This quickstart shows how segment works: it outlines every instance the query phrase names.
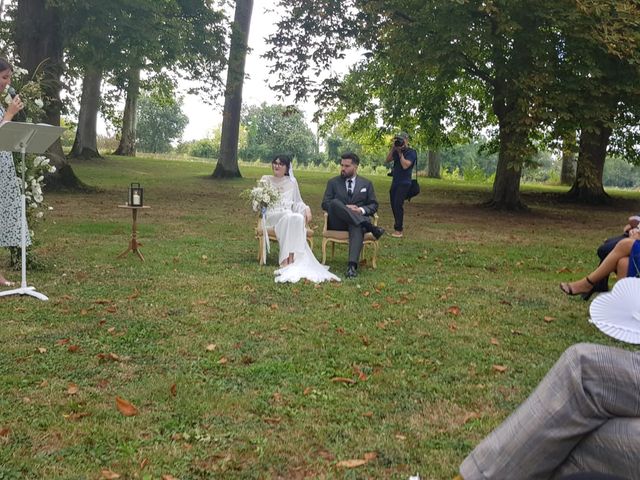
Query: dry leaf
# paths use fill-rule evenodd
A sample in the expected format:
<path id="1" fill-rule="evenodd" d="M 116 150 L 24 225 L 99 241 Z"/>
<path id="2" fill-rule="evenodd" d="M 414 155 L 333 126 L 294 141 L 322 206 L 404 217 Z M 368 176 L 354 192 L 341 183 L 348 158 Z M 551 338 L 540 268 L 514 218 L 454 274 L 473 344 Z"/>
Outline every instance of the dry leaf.
<path id="1" fill-rule="evenodd" d="M 134 289 L 134 292 L 127 297 L 129 301 L 139 297 L 140 293 L 137 289 Z"/>
<path id="2" fill-rule="evenodd" d="M 0 437 L 8 437 L 11 431 L 10 428 L 6 427 L 2 427 L 1 429 L 0 427 Z"/>
<path id="3" fill-rule="evenodd" d="M 357 382 L 356 381 L 350 378 L 340 377 L 335 377 L 330 380 L 335 383 L 355 384 Z"/>
<path id="4" fill-rule="evenodd" d="M 369 297 L 370 296 L 370 292 L 369 291 L 365 291 L 361 294 L 365 297 Z"/>
<path id="5" fill-rule="evenodd" d="M 72 395 L 74 395 L 78 393 L 79 389 L 78 385 L 74 383 L 69 383 L 68 385 L 67 394 Z"/>
<path id="6" fill-rule="evenodd" d="M 171 396 L 175 397 L 177 394 L 177 386 L 174 382 L 174 384 L 172 384 L 170 388 L 170 392 Z"/>
<path id="7" fill-rule="evenodd" d="M 37 350 L 39 353 L 43 354 L 47 352 L 47 349 L 43 347 L 38 347 Z"/>
<path id="8" fill-rule="evenodd" d="M 104 361 L 112 361 L 117 362 L 115 361 L 120 361 L 120 357 L 116 354 L 112 353 L 104 354 L 105 353 L 101 353 L 97 355 L 97 359 Z"/>
<path id="9" fill-rule="evenodd" d="M 476 412 L 467 412 L 464 416 L 462 422 L 464 424 L 465 424 L 471 420 L 480 418 L 480 415 Z"/>
<path id="10" fill-rule="evenodd" d="M 272 304 L 271 303 L 270 308 L 273 310 L 277 310 L 279 308 L 278 304 L 274 304 L 276 303 Z"/>
<path id="11" fill-rule="evenodd" d="M 511 302 L 508 301 L 503 299 L 502 301 L 501 299 L 499 303 L 505 305 L 512 306 Z"/>
<path id="12" fill-rule="evenodd" d="M 373 302 L 375 303 L 372 303 L 371 307 L 375 309 L 380 309 L 381 305 L 377 302 Z"/>
<path id="13" fill-rule="evenodd" d="M 95 304 L 108 304 L 112 303 L 112 301 L 107 299 L 99 299 L 94 301 Z"/>
<path id="14" fill-rule="evenodd" d="M 340 468 L 354 468 L 359 467 L 364 465 L 368 462 L 367 461 L 362 459 L 353 459 L 349 460 L 344 460 L 337 463 L 336 466 Z"/>
<path id="15" fill-rule="evenodd" d="M 224 365 L 228 363 L 228 359 L 225 357 L 223 357 L 218 360 L 218 364 Z"/>
<path id="16" fill-rule="evenodd" d="M 447 309 L 447 313 L 449 313 L 456 316 L 461 314 L 461 309 L 457 306 L 452 306 Z"/>
<path id="17" fill-rule="evenodd" d="M 549 323 L 553 322 L 556 318 L 551 316 L 544 316 L 543 320 L 545 321 L 543 322 Z"/>
<path id="18" fill-rule="evenodd" d="M 101 472 L 102 478 L 108 480 L 114 480 L 120 478 L 120 475 L 108 469 L 102 469 Z"/>
<path id="19" fill-rule="evenodd" d="M 56 345 L 57 345 L 61 346 L 66 344 L 70 342 L 70 339 L 68 338 L 64 338 L 56 341 Z"/>
<path id="20" fill-rule="evenodd" d="M 148 458 L 144 458 L 140 463 L 140 469 L 144 469 L 149 463 L 149 462 Z"/>
<path id="21" fill-rule="evenodd" d="M 395 437 L 397 439 L 402 441 L 406 440 L 407 437 L 404 435 L 400 434 L 396 434 Z"/>
<path id="22" fill-rule="evenodd" d="M 363 458 L 368 462 L 373 460 L 377 458 L 377 452 L 368 452 L 366 453 L 365 453 Z"/>
<path id="23" fill-rule="evenodd" d="M 109 327 L 107 330 L 108 333 L 114 333 L 116 331 L 116 327 Z"/>
<path id="24" fill-rule="evenodd" d="M 83 419 L 81 418 L 87 417 L 91 415 L 89 412 L 73 412 L 75 413 L 67 414 L 63 414 L 63 417 L 68 420 L 73 421 Z"/>
<path id="25" fill-rule="evenodd" d="M 368 418 L 372 418 L 373 416 L 373 412 L 371 411 L 370 411 L 363 413 L 362 416 Z"/>
<path id="26" fill-rule="evenodd" d="M 366 381 L 368 377 L 367 376 L 359 367 L 354 365 L 353 368 L 354 372 L 358 377 L 360 381 Z"/>
<path id="27" fill-rule="evenodd" d="M 269 424 L 278 424 L 281 422 L 281 418 L 279 417 L 265 417 L 264 416 L 263 421 Z"/>
<path id="28" fill-rule="evenodd" d="M 212 351 L 216 350 L 217 346 L 216 344 L 209 344 L 205 347 L 206 351 Z"/>
<path id="29" fill-rule="evenodd" d="M 80 347 L 77 345 L 70 345 L 67 350 L 71 353 L 74 353 L 80 350 Z"/>
<path id="30" fill-rule="evenodd" d="M 308 387 L 304 389 L 303 394 L 304 396 L 308 395 L 313 392 L 313 387 Z"/>
<path id="31" fill-rule="evenodd" d="M 568 267 L 564 267 L 556 271 L 556 273 L 571 273 L 571 271 Z"/>
<path id="32" fill-rule="evenodd" d="M 121 414 L 125 416 L 134 416 L 138 414 L 138 411 L 136 407 L 126 400 L 120 397 L 116 396 L 115 398 L 117 407 Z"/>
<path id="33" fill-rule="evenodd" d="M 177 478 L 169 474 L 163 474 L 161 478 L 163 479 L 161 480 L 178 480 Z"/>
<path id="34" fill-rule="evenodd" d="M 457 330 L 458 328 L 455 322 L 449 324 L 448 329 L 452 332 L 458 331 Z"/>
<path id="35" fill-rule="evenodd" d="M 117 311 L 117 307 L 115 306 L 110 306 L 106 308 L 105 311 L 109 313 L 116 313 Z"/>
<path id="36" fill-rule="evenodd" d="M 492 337 L 490 341 L 490 343 L 497 346 L 501 344 L 500 343 L 498 339 L 494 337 Z"/>
<path id="37" fill-rule="evenodd" d="M 502 373 L 506 372 L 507 368 L 506 366 L 500 365 L 494 365 L 493 364 L 492 369 L 497 372 Z"/>

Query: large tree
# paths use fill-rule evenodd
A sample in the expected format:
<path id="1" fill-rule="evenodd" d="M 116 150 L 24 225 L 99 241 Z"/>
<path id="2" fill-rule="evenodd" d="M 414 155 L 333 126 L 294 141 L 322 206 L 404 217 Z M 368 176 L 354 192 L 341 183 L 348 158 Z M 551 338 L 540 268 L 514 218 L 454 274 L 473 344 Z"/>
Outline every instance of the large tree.
<path id="1" fill-rule="evenodd" d="M 182 99 L 155 90 L 147 94 L 142 95 L 138 104 L 138 119 L 137 138 L 139 146 L 143 151 L 154 153 L 171 151 L 172 143 L 180 138 L 188 122 L 188 118 L 181 112 Z"/>
<path id="2" fill-rule="evenodd" d="M 16 52 L 20 60 L 20 65 L 32 74 L 39 70 L 43 73 L 42 80 L 46 97 L 45 102 L 46 121 L 53 125 L 60 125 L 60 120 L 62 105 L 60 94 L 62 86 L 61 77 L 64 69 L 63 54 L 63 39 L 61 33 L 61 19 L 59 9 L 46 0 L 19 0 L 14 11 L 9 12 L 12 18 Z M 48 149 L 47 153 L 56 169 L 55 174 L 49 174 L 47 178 L 47 185 L 49 189 L 81 189 L 86 187 L 77 177 L 64 156 L 60 139 Z"/>
<path id="3" fill-rule="evenodd" d="M 241 176 L 238 165 L 238 144 L 242 102 L 242 95 L 246 58 L 248 50 L 248 41 L 253 5 L 253 0 L 236 0 L 234 19 L 232 26 L 226 85 L 219 159 L 212 175 L 213 178 L 232 178 Z"/>

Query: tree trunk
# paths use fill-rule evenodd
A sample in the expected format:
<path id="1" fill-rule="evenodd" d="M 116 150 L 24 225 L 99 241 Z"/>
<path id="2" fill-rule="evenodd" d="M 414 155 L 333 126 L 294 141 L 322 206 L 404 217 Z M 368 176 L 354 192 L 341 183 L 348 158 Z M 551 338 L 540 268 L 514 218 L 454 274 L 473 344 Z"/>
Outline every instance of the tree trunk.
<path id="1" fill-rule="evenodd" d="M 612 128 L 601 123 L 596 128 L 592 129 L 583 128 L 580 134 L 580 141 L 577 165 L 576 178 L 572 187 L 567 194 L 569 199 L 585 203 L 594 204 L 608 203 L 609 197 L 604 190 L 602 181 L 607 149 L 612 131 Z"/>
<path id="2" fill-rule="evenodd" d="M 20 66 L 28 70 L 31 75 L 38 70 L 43 74 L 43 89 L 48 100 L 45 104 L 46 121 L 52 125 L 59 126 L 62 104 L 60 100 L 61 84 L 60 80 L 63 70 L 63 51 L 59 13 L 58 9 L 51 5 L 45 0 L 19 0 L 17 4 L 17 9 L 15 23 L 15 37 L 16 49 L 21 61 Z M 57 170 L 54 174 L 46 174 L 47 190 L 57 189 L 84 190 L 89 188 L 78 179 L 66 159 L 62 149 L 61 141 L 59 139 L 45 152 Z"/>
<path id="3" fill-rule="evenodd" d="M 100 88 L 102 77 L 102 71 L 98 68 L 87 66 L 83 80 L 82 96 L 81 98 L 77 129 L 74 143 L 69 156 L 73 158 L 81 158 L 87 160 L 93 158 L 101 158 L 97 148 L 97 132 L 96 128 L 100 96 Z"/>
<path id="4" fill-rule="evenodd" d="M 253 0 L 236 0 L 235 14 L 232 29 L 227 76 L 219 158 L 215 169 L 212 175 L 213 178 L 232 178 L 241 176 L 238 165 L 238 145 L 243 84 L 244 80 L 245 63 L 248 47 L 248 40 L 253 4 Z"/>
<path id="5" fill-rule="evenodd" d="M 427 177 L 430 178 L 437 178 L 437 179 L 441 178 L 440 172 L 441 168 L 440 156 L 437 151 L 429 150 L 428 153 L 428 160 Z"/>
<path id="6" fill-rule="evenodd" d="M 576 158 L 575 153 L 577 149 L 576 138 L 575 132 L 570 132 L 562 136 L 562 160 L 560 178 L 561 185 L 571 185 L 574 183 L 576 176 Z"/>
<path id="7" fill-rule="evenodd" d="M 123 115 L 123 121 L 120 142 L 118 147 L 113 155 L 132 156 L 136 156 L 136 140 L 137 118 L 137 106 L 140 89 L 140 68 L 131 68 L 129 74 L 129 79 L 127 87 L 127 93 L 125 107 Z"/>

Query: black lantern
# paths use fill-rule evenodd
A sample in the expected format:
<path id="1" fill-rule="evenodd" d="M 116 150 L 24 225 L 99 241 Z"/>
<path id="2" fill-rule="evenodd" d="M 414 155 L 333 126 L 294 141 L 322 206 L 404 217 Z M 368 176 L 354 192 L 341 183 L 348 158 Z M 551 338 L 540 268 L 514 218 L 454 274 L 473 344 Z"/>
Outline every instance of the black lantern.
<path id="1" fill-rule="evenodd" d="M 129 205 L 135 207 L 143 207 L 143 189 L 139 183 L 131 183 L 129 190 Z"/>

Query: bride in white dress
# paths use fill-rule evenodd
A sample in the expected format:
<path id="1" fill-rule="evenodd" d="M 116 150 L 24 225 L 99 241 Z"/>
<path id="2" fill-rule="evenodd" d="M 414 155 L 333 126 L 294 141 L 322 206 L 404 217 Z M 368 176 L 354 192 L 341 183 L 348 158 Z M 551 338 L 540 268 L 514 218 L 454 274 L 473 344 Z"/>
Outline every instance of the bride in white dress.
<path id="1" fill-rule="evenodd" d="M 297 282 L 301 279 L 307 279 L 316 283 L 333 280 L 340 281 L 339 277 L 328 271 L 328 267 L 319 263 L 313 254 L 306 240 L 306 224 L 312 220 L 311 209 L 302 200 L 297 181 L 292 174 L 291 159 L 285 155 L 278 155 L 272 162 L 273 175 L 264 175 L 261 180 L 270 182 L 272 186 L 280 192 L 280 198 L 277 204 L 266 209 L 265 224 L 267 228 L 273 227 L 279 244 L 279 263 L 281 268 L 274 272 L 276 282 Z"/>

